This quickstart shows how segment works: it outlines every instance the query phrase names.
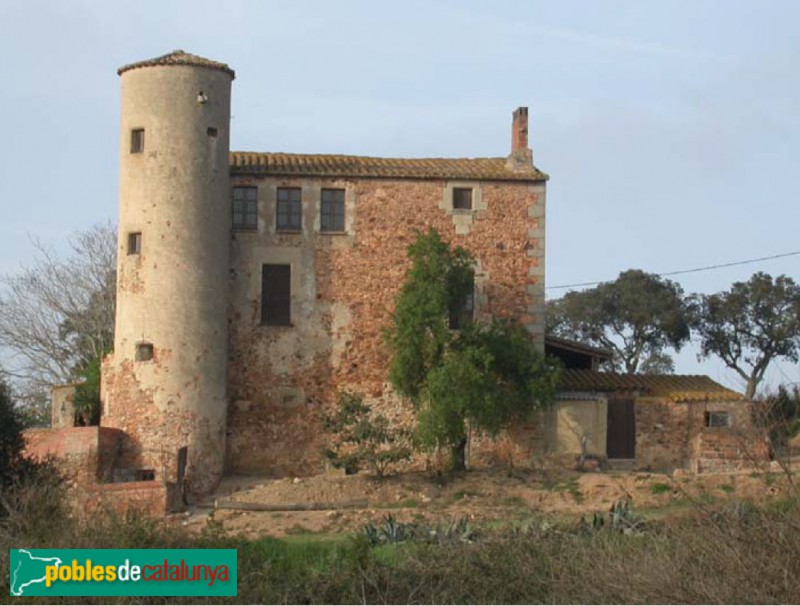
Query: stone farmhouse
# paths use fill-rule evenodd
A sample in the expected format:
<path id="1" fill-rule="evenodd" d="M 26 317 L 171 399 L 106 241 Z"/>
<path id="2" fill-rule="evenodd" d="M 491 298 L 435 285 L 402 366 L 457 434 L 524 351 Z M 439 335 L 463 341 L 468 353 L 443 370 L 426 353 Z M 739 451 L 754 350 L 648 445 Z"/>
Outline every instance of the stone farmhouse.
<path id="1" fill-rule="evenodd" d="M 84 480 L 90 500 L 112 495 L 119 501 L 144 504 L 157 513 L 175 505 L 180 494 L 207 495 L 225 473 L 312 475 L 323 471 L 321 414 L 341 389 L 359 392 L 397 423 L 408 423 L 411 411 L 387 385 L 388 354 L 382 337 L 407 268 L 406 249 L 418 231 L 433 227 L 449 241 L 467 248 L 477 259 L 475 292 L 464 311 L 474 318 L 507 317 L 521 321 L 539 347 L 562 360 L 566 369 L 558 406 L 509 431 L 517 466 L 573 464 L 581 453 L 636 469 L 709 471 L 741 467 L 748 448 L 764 449 L 742 433 L 750 430 L 749 408 L 742 396 L 703 377 L 640 377 L 597 372 L 609 352 L 544 335 L 545 198 L 548 176 L 535 167 L 528 143 L 528 110 L 522 107 L 513 112 L 510 148 L 507 156 L 472 159 L 420 159 L 229 151 L 231 87 L 235 74 L 229 66 L 179 51 L 119 68 L 121 99 L 118 285 L 115 348 L 103 363 L 101 427 L 71 428 L 70 387 L 54 390 L 53 429 L 29 433 L 30 452 L 60 454 Z M 492 440 L 478 439 L 473 454 L 474 465 L 498 462 Z"/>

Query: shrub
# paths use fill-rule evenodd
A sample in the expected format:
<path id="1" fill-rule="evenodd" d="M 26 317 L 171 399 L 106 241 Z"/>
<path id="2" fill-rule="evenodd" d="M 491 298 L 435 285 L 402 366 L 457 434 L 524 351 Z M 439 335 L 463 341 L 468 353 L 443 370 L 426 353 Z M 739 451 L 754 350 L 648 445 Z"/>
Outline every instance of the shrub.
<path id="1" fill-rule="evenodd" d="M 380 477 L 387 475 L 395 465 L 410 458 L 412 453 L 409 432 L 391 426 L 389 420 L 383 414 L 375 414 L 359 395 L 343 392 L 339 396 L 337 409 L 324 417 L 325 428 L 334 434 L 329 448 L 323 452 L 326 457 L 336 468 L 344 468 L 347 473 L 354 473 L 367 464 Z"/>

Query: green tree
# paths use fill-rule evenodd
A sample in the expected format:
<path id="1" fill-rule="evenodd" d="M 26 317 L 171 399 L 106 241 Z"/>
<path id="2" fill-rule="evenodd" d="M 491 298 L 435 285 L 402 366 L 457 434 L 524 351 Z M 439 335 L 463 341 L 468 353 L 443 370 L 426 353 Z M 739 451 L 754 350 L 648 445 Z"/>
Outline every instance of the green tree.
<path id="1" fill-rule="evenodd" d="M 508 322 L 494 322 L 488 325 L 474 324 L 460 331 L 448 330 L 449 318 L 460 311 L 466 297 L 472 292 L 474 276 L 472 257 L 461 248 L 451 249 L 432 228 L 427 234 L 419 234 L 407 253 L 412 263 L 398 297 L 388 338 L 392 353 L 390 380 L 399 393 L 412 401 L 418 417 L 417 438 L 424 448 L 449 448 L 454 469 L 464 469 L 466 465 L 466 449 L 471 429 L 482 430 L 494 435 L 510 423 L 553 401 L 557 378 L 556 366 L 541 355 L 527 332 L 521 327 Z"/>
<path id="2" fill-rule="evenodd" d="M 436 229 L 430 228 L 427 234 L 418 233 L 414 243 L 407 250 L 412 264 L 396 301 L 392 327 L 388 334 L 388 340 L 393 353 L 390 369 L 390 380 L 400 394 L 417 402 L 429 371 L 440 365 L 444 354 L 453 336 L 448 328 L 450 313 L 457 313 L 465 298 L 472 292 L 474 279 L 473 259 L 469 253 L 459 246 L 453 250 L 441 238 Z"/>
<path id="3" fill-rule="evenodd" d="M 82 369 L 76 373 L 84 381 L 76 386 L 73 401 L 76 426 L 90 426 L 99 425 L 101 410 L 100 390 L 101 378 L 101 367 L 102 355 L 94 358 L 84 365 Z"/>
<path id="4" fill-rule="evenodd" d="M 615 281 L 601 284 L 594 288 L 576 292 L 569 292 L 560 299 L 547 302 L 547 330 L 557 336 L 584 341 L 613 351 L 612 366 L 614 370 L 630 373 L 664 374 L 673 371 L 673 361 L 665 349 L 672 348 L 679 350 L 690 338 L 690 315 L 682 290 L 678 284 L 640 270 L 633 269 L 621 273 Z"/>
<path id="5" fill-rule="evenodd" d="M 0 488 L 7 486 L 13 479 L 23 457 L 24 441 L 22 433 L 23 426 L 17 410 L 16 410 L 10 390 L 4 381 L 0 378 Z"/>
<path id="6" fill-rule="evenodd" d="M 693 307 L 693 327 L 700 338 L 701 358 L 707 358 L 714 354 L 746 382 L 745 394 L 749 399 L 754 397 L 770 363 L 778 357 L 797 363 L 800 355 L 800 287 L 789 277 L 782 275 L 774 279 L 768 274 L 760 272 L 755 274 L 746 282 L 735 282 L 730 290 L 710 295 L 695 295 Z"/>

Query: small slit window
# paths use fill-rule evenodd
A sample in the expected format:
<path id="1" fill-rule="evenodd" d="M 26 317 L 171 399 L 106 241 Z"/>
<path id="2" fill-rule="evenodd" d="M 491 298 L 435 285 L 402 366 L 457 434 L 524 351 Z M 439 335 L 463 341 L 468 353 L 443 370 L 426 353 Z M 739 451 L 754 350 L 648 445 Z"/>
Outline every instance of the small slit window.
<path id="1" fill-rule="evenodd" d="M 135 469 L 133 475 L 134 481 L 155 481 L 155 469 Z"/>
<path id="2" fill-rule="evenodd" d="M 137 255 L 141 254 L 142 238 L 141 232 L 132 232 L 128 234 L 127 253 L 129 255 Z"/>
<path id="3" fill-rule="evenodd" d="M 729 412 L 715 411 L 705 412 L 705 426 L 710 428 L 721 427 L 731 427 L 731 415 Z"/>
<path id="4" fill-rule="evenodd" d="M 217 128 L 211 127 L 210 126 L 207 130 L 207 135 L 210 137 L 217 137 Z"/>
<path id="5" fill-rule="evenodd" d="M 152 343 L 145 342 L 141 342 L 136 344 L 136 352 L 135 359 L 137 362 L 141 362 L 152 361 L 154 354 L 154 349 Z"/>
<path id="6" fill-rule="evenodd" d="M 472 188 L 453 188 L 453 209 L 460 210 L 472 210 Z"/>
<path id="7" fill-rule="evenodd" d="M 144 149 L 145 136 L 145 132 L 143 128 L 131 129 L 130 152 L 133 154 L 142 153 Z"/>

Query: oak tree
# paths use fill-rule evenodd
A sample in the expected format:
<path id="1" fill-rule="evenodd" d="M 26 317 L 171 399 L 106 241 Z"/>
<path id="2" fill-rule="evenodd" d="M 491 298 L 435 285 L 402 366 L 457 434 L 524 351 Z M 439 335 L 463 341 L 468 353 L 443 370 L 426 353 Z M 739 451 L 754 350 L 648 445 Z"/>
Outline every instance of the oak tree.
<path id="1" fill-rule="evenodd" d="M 681 287 L 672 281 L 635 269 L 620 273 L 617 279 L 583 291 L 569 292 L 560 299 L 548 302 L 546 319 L 549 332 L 562 337 L 582 341 L 611 350 L 613 354 L 611 365 L 614 370 L 629 373 L 663 374 L 673 371 L 673 362 L 666 350 L 672 348 L 679 350 L 690 339 L 689 312 Z"/>
<path id="2" fill-rule="evenodd" d="M 693 327 L 700 339 L 701 358 L 707 358 L 713 355 L 719 357 L 727 367 L 735 371 L 746 383 L 745 396 L 753 399 L 771 361 L 781 358 L 797 363 L 800 356 L 800 287 L 790 278 L 784 275 L 773 278 L 768 274 L 760 272 L 755 274 L 746 282 L 735 282 L 730 290 L 710 295 L 696 295 L 694 299 Z"/>

